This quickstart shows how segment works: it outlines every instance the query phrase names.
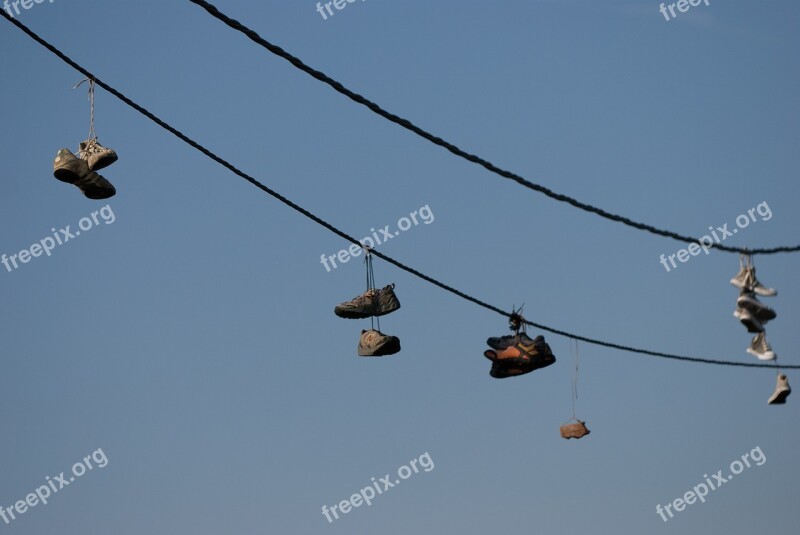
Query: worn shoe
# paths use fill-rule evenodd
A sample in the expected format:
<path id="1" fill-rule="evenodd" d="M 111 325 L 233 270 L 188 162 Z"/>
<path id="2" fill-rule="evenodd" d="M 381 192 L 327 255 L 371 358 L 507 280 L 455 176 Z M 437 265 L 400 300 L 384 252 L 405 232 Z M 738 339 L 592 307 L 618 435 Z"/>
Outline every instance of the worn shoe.
<path id="1" fill-rule="evenodd" d="M 59 180 L 76 186 L 83 192 L 85 196 L 91 199 L 106 199 L 112 197 L 116 192 L 114 186 L 103 177 L 96 173 L 90 170 L 86 161 L 77 157 L 67 149 L 65 148 L 59 150 L 54 161 L 54 176 Z"/>
<path id="2" fill-rule="evenodd" d="M 487 340 L 487 343 L 492 349 L 500 351 L 517 342 L 517 335 L 507 335 L 500 337 L 492 337 Z M 521 333 L 518 335 L 525 345 L 533 343 L 533 340 L 528 337 L 526 333 Z"/>
<path id="3" fill-rule="evenodd" d="M 777 315 L 775 311 L 763 304 L 755 297 L 754 293 L 750 292 L 742 291 L 737 301 L 737 306 L 744 309 L 748 310 L 762 325 L 773 319 L 775 319 Z"/>
<path id="4" fill-rule="evenodd" d="M 393 291 L 394 284 L 391 284 L 381 289 L 370 288 L 361 295 L 349 301 L 336 306 L 334 311 L 337 316 L 348 319 L 359 319 L 368 318 L 372 316 L 380 316 L 388 314 L 400 308 L 400 303 Z"/>
<path id="5" fill-rule="evenodd" d="M 736 276 L 734 276 L 729 282 L 736 287 L 746 292 L 753 292 L 762 296 L 773 296 L 777 295 L 777 290 L 763 286 L 756 277 L 755 267 L 742 264 L 740 264 L 740 269 Z"/>
<path id="6" fill-rule="evenodd" d="M 86 141 L 79 144 L 79 157 L 87 161 L 90 170 L 95 171 L 106 167 L 112 164 L 118 160 L 116 152 L 112 149 L 104 147 L 95 138 Z"/>
<path id="7" fill-rule="evenodd" d="M 526 337 L 531 343 L 519 342 L 500 351 L 492 350 L 486 350 L 483 355 L 494 363 L 489 375 L 496 378 L 502 378 L 524 374 L 553 364 L 556 360 L 548 344 L 546 344 L 542 335 L 533 340 Z"/>
<path id="8" fill-rule="evenodd" d="M 400 351 L 400 342 L 398 337 L 386 335 L 374 329 L 362 330 L 358 350 L 358 356 L 383 356 L 395 354 Z"/>
<path id="9" fill-rule="evenodd" d="M 746 309 L 742 308 L 738 308 L 733 314 L 747 329 L 751 333 L 760 333 L 764 331 L 764 328 L 761 322 Z"/>
<path id="10" fill-rule="evenodd" d="M 768 401 L 768 404 L 785 404 L 786 399 L 791 392 L 791 389 L 788 383 L 787 375 L 782 374 L 778 376 L 776 388 L 774 392 Z"/>
<path id="11" fill-rule="evenodd" d="M 761 332 L 754 337 L 746 351 L 755 356 L 760 360 L 767 361 L 773 360 L 776 358 L 776 354 L 772 350 L 766 338 L 766 332 Z"/>

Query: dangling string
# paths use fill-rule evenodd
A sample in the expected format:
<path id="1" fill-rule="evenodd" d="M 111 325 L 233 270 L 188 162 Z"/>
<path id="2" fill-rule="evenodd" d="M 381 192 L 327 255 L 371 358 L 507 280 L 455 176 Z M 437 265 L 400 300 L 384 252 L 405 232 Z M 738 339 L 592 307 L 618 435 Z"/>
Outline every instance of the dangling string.
<path id="1" fill-rule="evenodd" d="M 90 78 L 86 78 L 72 88 L 76 89 L 85 82 L 88 82 L 89 89 L 88 92 L 88 99 L 90 103 L 90 127 L 88 137 L 83 149 L 79 152 L 87 154 L 91 152 L 90 148 L 93 148 L 97 141 L 97 137 L 94 126 L 94 119 L 95 115 L 94 104 L 95 84 L 94 80 Z"/>
<path id="2" fill-rule="evenodd" d="M 575 367 L 572 383 L 572 419 L 577 421 L 576 413 L 575 409 L 576 401 L 578 397 L 578 393 L 577 386 L 579 366 L 579 358 L 578 341 L 572 338 L 570 340 L 570 347 L 572 350 L 572 345 L 574 341 Z"/>
<path id="3" fill-rule="evenodd" d="M 367 275 L 367 290 L 376 288 L 373 267 L 373 260 L 370 247 L 364 247 L 365 253 L 365 259 Z M 377 330 L 380 331 L 380 318 L 371 315 L 371 327 L 374 331 L 377 322 Z"/>

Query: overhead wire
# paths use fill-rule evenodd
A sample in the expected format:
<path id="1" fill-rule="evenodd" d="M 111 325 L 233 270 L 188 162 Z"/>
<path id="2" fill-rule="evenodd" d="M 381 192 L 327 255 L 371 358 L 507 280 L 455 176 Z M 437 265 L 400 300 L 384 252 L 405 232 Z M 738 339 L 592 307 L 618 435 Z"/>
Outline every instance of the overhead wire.
<path id="1" fill-rule="evenodd" d="M 569 196 L 555 192 L 544 186 L 534 183 L 515 173 L 501 168 L 481 157 L 470 153 L 414 124 L 409 120 L 389 112 L 376 103 L 349 89 L 341 83 L 322 72 L 311 67 L 297 57 L 260 36 L 257 32 L 238 21 L 227 16 L 212 4 L 204 0 L 188 0 L 204 9 L 211 15 L 231 28 L 240 32 L 257 44 L 279 57 L 284 59 L 300 70 L 328 85 L 341 94 L 366 107 L 380 116 L 404 128 L 470 162 L 481 166 L 491 172 L 544 195 L 557 201 L 567 203 L 579 209 L 640 230 L 686 243 L 699 243 L 698 238 L 687 236 L 630 219 L 580 201 Z M 750 248 L 729 246 L 718 243 L 711 243 L 704 246 L 726 252 L 754 255 L 800 252 L 800 245 L 765 248 Z"/>
<path id="2" fill-rule="evenodd" d="M 30 37 L 70 66 L 88 78 L 124 103 L 189 145 L 274 198 L 351 243 L 364 247 L 358 240 L 280 194 L 206 148 L 97 77 L 19 21 L 0 10 L 0 14 Z M 687 356 L 643 349 L 591 338 L 526 320 L 526 324 L 551 333 L 596 345 L 628 352 L 681 361 L 725 366 L 759 368 L 777 368 L 777 366 L 765 363 L 728 361 Z M 426 281 L 465 300 L 509 318 L 512 314 L 448 285 L 378 251 L 371 248 L 372 254 L 408 273 Z M 782 365 L 782 369 L 800 369 L 800 365 Z"/>

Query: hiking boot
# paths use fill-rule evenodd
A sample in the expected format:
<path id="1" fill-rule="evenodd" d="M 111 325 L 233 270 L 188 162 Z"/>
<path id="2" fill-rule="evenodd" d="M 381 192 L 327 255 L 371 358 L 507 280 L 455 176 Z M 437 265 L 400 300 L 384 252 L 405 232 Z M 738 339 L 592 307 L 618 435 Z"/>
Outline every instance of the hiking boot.
<path id="1" fill-rule="evenodd" d="M 738 308 L 733 314 L 736 318 L 740 320 L 745 326 L 750 333 L 760 333 L 764 331 L 763 324 L 746 309 L 742 308 Z"/>
<path id="2" fill-rule="evenodd" d="M 737 306 L 744 309 L 748 310 L 760 323 L 765 324 L 769 321 L 776 318 L 776 312 L 759 301 L 752 292 L 742 291 L 737 301 Z"/>
<path id="3" fill-rule="evenodd" d="M 765 332 L 761 332 L 754 337 L 746 351 L 755 356 L 760 360 L 767 361 L 774 360 L 776 356 L 767 341 Z"/>
<path id="4" fill-rule="evenodd" d="M 500 337 L 493 337 L 488 339 L 487 343 L 492 349 L 501 351 L 517 342 L 517 336 L 519 336 L 521 341 L 526 344 L 530 344 L 534 341 L 529 338 L 527 334 L 523 332 L 518 335 L 508 335 Z"/>
<path id="5" fill-rule="evenodd" d="M 54 176 L 59 180 L 76 186 L 83 192 L 85 196 L 91 199 L 106 199 L 112 197 L 116 192 L 114 186 L 104 178 L 98 174 L 90 170 L 86 161 L 77 157 L 67 149 L 64 148 L 59 150 L 54 161 Z"/>
<path id="6" fill-rule="evenodd" d="M 90 170 L 95 171 L 106 167 L 117 161 L 118 157 L 115 150 L 103 147 L 97 140 L 97 138 L 93 138 L 79 144 L 79 157 L 87 161 Z"/>
<path id="7" fill-rule="evenodd" d="M 386 335 L 374 329 L 362 330 L 358 350 L 358 356 L 383 356 L 395 354 L 400 351 L 400 342 L 398 337 Z"/>
<path id="8" fill-rule="evenodd" d="M 787 375 L 780 374 L 777 379 L 777 383 L 775 391 L 769 399 L 767 404 L 785 404 L 786 399 L 791 392 L 791 389 L 788 383 Z"/>
<path id="9" fill-rule="evenodd" d="M 394 284 L 391 284 L 381 289 L 370 288 L 359 296 L 349 301 L 336 306 L 334 311 L 337 316 L 348 319 L 361 319 L 373 316 L 380 316 L 388 314 L 400 308 L 400 304 L 393 291 Z"/>

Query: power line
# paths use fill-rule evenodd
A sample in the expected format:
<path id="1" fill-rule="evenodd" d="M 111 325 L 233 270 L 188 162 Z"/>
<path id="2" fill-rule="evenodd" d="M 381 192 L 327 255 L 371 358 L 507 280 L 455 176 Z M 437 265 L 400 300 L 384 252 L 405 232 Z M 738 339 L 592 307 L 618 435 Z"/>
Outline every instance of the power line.
<path id="1" fill-rule="evenodd" d="M 281 202 L 346 240 L 361 247 L 360 242 L 331 224 L 291 201 L 215 154 L 95 76 L 17 20 L 0 10 L 0 14 L 33 39 L 73 68 L 88 78 L 124 103 L 232 172 Z M 658 352 L 599 340 L 557 329 L 526 320 L 527 325 L 546 331 L 592 344 L 624 351 L 675 360 L 717 365 L 758 368 L 778 368 L 777 365 L 762 363 L 726 361 Z M 510 313 L 463 292 L 425 274 L 373 249 L 372 254 L 409 273 L 457 296 L 506 317 L 511 317 Z M 800 369 L 800 365 L 787 365 L 779 368 L 792 369 Z"/>
<path id="2" fill-rule="evenodd" d="M 365 97 L 349 89 L 324 73 L 313 68 L 280 47 L 267 41 L 256 32 L 235 19 L 230 18 L 209 2 L 202 0 L 188 0 L 203 8 L 210 14 L 230 27 L 242 33 L 254 42 L 287 61 L 297 68 L 329 86 L 359 104 L 363 105 L 380 116 L 404 128 L 466 160 L 481 166 L 493 173 L 513 181 L 527 188 L 543 194 L 557 201 L 567 203 L 579 209 L 622 224 L 657 235 L 670 238 L 687 243 L 697 243 L 698 239 L 648 225 L 585 203 L 566 195 L 555 192 L 541 185 L 536 184 L 513 172 L 503 169 L 476 155 L 469 153 L 455 145 L 422 129 L 409 120 L 393 114 Z M 753 255 L 800 252 L 800 245 L 750 249 L 711 243 L 707 247 L 729 252 Z"/>

